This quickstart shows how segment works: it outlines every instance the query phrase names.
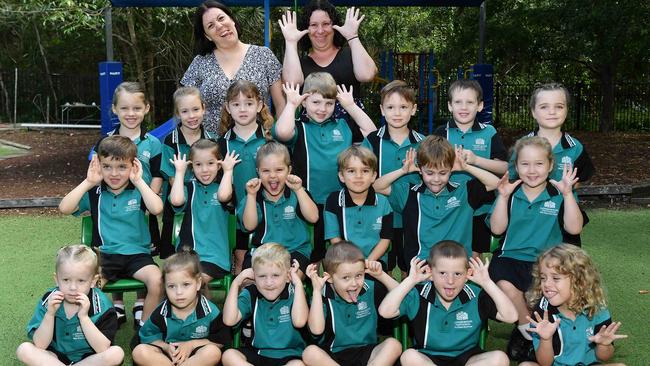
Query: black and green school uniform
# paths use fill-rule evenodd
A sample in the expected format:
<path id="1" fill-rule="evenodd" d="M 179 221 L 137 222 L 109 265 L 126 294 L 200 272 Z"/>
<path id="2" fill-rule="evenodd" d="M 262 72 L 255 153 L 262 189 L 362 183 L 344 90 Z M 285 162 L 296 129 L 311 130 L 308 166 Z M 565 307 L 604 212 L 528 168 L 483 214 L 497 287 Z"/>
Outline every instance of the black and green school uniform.
<path id="1" fill-rule="evenodd" d="M 577 168 L 577 176 L 582 184 L 587 181 L 593 176 L 595 169 L 590 157 L 585 148 L 578 140 L 567 133 L 563 132 L 559 142 L 553 147 L 552 151 L 555 161 L 553 171 L 549 174 L 549 178 L 558 181 L 562 180 L 563 168 L 564 164 L 569 164 L 573 168 Z M 509 164 L 509 173 L 510 179 L 517 179 L 518 175 L 515 168 L 516 164 L 516 152 L 513 151 Z M 537 136 L 539 130 L 536 130 L 523 137 L 528 137 Z"/>
<path id="2" fill-rule="evenodd" d="M 59 354 L 65 355 L 70 361 L 77 362 L 88 356 L 96 353 L 87 340 L 82 328 L 77 314 L 68 319 L 65 313 L 64 304 L 61 304 L 56 313 L 52 340 L 48 348 Z M 99 288 L 91 288 L 88 296 L 90 303 L 88 316 L 102 334 L 113 344 L 118 327 L 117 316 L 111 302 L 105 294 Z M 32 339 L 35 331 L 39 328 L 47 312 L 50 296 L 59 288 L 50 288 L 38 302 L 33 315 L 27 326 L 28 337 Z"/>
<path id="3" fill-rule="evenodd" d="M 312 250 L 308 228 L 300 208 L 297 195 L 292 190 L 285 186 L 284 192 L 277 202 L 267 199 L 262 188 L 257 193 L 256 202 L 258 222 L 251 241 L 251 248 L 256 248 L 263 244 L 273 242 L 282 244 L 291 253 L 297 252 L 309 259 Z M 238 219 L 242 224 L 244 210 L 247 197 L 244 197 L 240 202 L 237 208 L 237 213 Z"/>
<path id="4" fill-rule="evenodd" d="M 238 296 L 238 308 L 242 316 L 242 321 L 246 322 L 250 319 L 252 326 L 252 335 L 251 346 L 255 349 L 257 354 L 265 357 L 277 359 L 292 356 L 300 358 L 305 347 L 305 342 L 299 329 L 294 328 L 291 316 L 291 311 L 294 301 L 294 288 L 292 284 L 288 284 L 278 298 L 273 301 L 268 300 L 262 296 L 254 285 L 247 286 Z"/>
<path id="5" fill-rule="evenodd" d="M 404 250 L 405 259 L 409 260 L 416 256 L 421 259 L 426 259 L 429 254 L 431 247 L 441 240 L 455 240 L 464 246 L 469 256 L 472 252 L 472 223 L 474 211 L 486 203 L 494 199 L 494 193 L 487 191 L 485 185 L 475 179 L 462 183 L 449 182 L 437 195 L 430 191 L 423 182 L 414 186 L 399 182 L 392 185 L 389 201 L 394 210 L 402 213 L 404 225 L 404 235 L 405 239 Z"/>
<path id="6" fill-rule="evenodd" d="M 141 125 L 141 134 L 133 141 L 137 148 L 137 159 L 141 162 L 143 170 L 142 175 L 143 180 L 149 185 L 154 177 L 162 177 L 161 171 L 162 145 L 159 139 L 147 132 L 145 128 Z M 113 131 L 109 132 L 107 136 L 119 135 L 120 124 Z M 94 152 L 96 153 L 100 143 L 105 137 L 102 137 L 94 147 Z"/>
<path id="7" fill-rule="evenodd" d="M 184 154 L 188 161 L 191 147 L 187 142 L 181 130 L 180 131 L 181 124 L 179 123 L 170 134 L 165 137 L 161 150 L 162 150 L 160 168 L 162 176 L 167 180 L 175 177 L 175 168 L 173 164 L 170 160 L 173 160 L 175 154 L 176 155 L 182 157 Z M 200 126 L 201 135 L 200 136 L 201 139 L 214 139 L 214 135 Z M 185 171 L 184 181 L 187 182 L 193 178 L 193 171 L 189 168 Z"/>
<path id="8" fill-rule="evenodd" d="M 369 255 L 381 239 L 393 240 L 393 211 L 388 200 L 385 196 L 376 193 L 371 186 L 367 193 L 366 201 L 361 205 L 357 205 L 352 199 L 347 188 L 331 193 L 325 205 L 325 241 L 336 237 L 352 242 L 360 248 L 365 257 Z M 385 264 L 387 260 L 386 252 L 381 258 Z"/>
<path id="9" fill-rule="evenodd" d="M 99 186 L 94 187 L 83 195 L 80 201 L 78 210 L 72 214 L 77 215 L 89 211 L 93 222 L 92 245 L 99 248 L 101 253 L 126 255 L 143 254 L 149 254 L 151 240 L 148 226 L 145 219 L 146 206 L 139 190 L 130 182 L 122 192 L 115 195 L 103 181 Z"/>
<path id="10" fill-rule="evenodd" d="M 185 212 L 176 247 L 178 251 L 184 246 L 188 246 L 197 252 L 201 261 L 213 263 L 225 271 L 229 271 L 231 267 L 230 261 L 231 257 L 228 236 L 228 217 L 229 213 L 227 204 L 220 202 L 218 198 L 218 191 L 220 184 L 215 182 L 205 185 L 196 180 L 185 183 L 184 192 L 186 198 L 184 206 L 174 207 L 175 212 Z"/>
<path id="11" fill-rule="evenodd" d="M 205 297 L 201 295 L 194 311 L 184 319 L 178 318 L 173 312 L 171 303 L 167 299 L 158 305 L 149 318 L 139 330 L 139 335 L 141 343 L 145 344 L 152 343 L 156 341 L 162 341 L 166 343 L 177 342 L 184 342 L 196 339 L 207 339 L 213 343 L 225 345 L 230 343 L 230 330 L 223 324 L 222 315 L 217 306 Z"/>
<path id="12" fill-rule="evenodd" d="M 352 348 L 378 344 L 377 329 L 379 317 L 377 309 L 387 292 L 385 287 L 377 281 L 364 281 L 363 287 L 360 292 L 356 303 L 351 303 L 346 301 L 338 295 L 331 284 L 324 285 L 322 293 L 325 322 L 325 328 L 323 334 L 319 336 L 319 344 L 330 352 L 337 353 Z"/>
<path id="13" fill-rule="evenodd" d="M 497 309 L 495 304 L 489 295 L 478 286 L 467 283 L 450 305 L 448 309 L 441 303 L 433 283 L 429 281 L 423 284 L 419 284 L 406 295 L 399 307 L 400 314 L 408 316 L 414 331 L 415 341 L 415 348 L 419 351 L 429 355 L 435 355 L 449 357 L 456 357 L 478 346 L 482 326 L 488 319 L 496 319 Z"/>
<path id="14" fill-rule="evenodd" d="M 552 337 L 552 343 L 554 354 L 554 359 L 553 366 L 564 366 L 600 364 L 600 360 L 596 357 L 596 344 L 588 340 L 588 337 L 595 335 L 603 326 L 607 326 L 612 323 L 611 316 L 608 310 L 605 308 L 599 310 L 590 318 L 587 313 L 583 312 L 575 315 L 575 321 L 562 314 L 558 308 L 550 304 L 546 298 L 542 298 L 533 311 L 542 315 L 544 311 L 548 311 L 549 321 L 554 322 L 560 320 L 560 324 L 557 330 Z M 535 333 L 531 333 L 533 340 L 533 344 L 535 349 L 539 348 L 540 341 L 539 336 Z"/>

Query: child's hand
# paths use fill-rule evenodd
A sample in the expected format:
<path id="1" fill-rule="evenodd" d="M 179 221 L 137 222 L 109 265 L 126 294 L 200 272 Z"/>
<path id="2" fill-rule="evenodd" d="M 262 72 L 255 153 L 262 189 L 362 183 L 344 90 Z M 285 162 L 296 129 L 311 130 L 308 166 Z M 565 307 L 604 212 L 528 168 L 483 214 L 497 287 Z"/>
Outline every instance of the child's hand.
<path id="1" fill-rule="evenodd" d="M 303 36 L 309 32 L 308 28 L 300 32 L 297 28 L 297 16 L 295 11 L 287 11 L 278 22 L 285 40 L 286 42 L 291 43 L 297 43 Z"/>
<path id="2" fill-rule="evenodd" d="M 337 85 L 337 94 L 336 98 L 344 109 L 346 109 L 354 104 L 353 90 L 353 86 L 351 84 L 349 91 L 347 90 L 345 85 Z"/>
<path id="3" fill-rule="evenodd" d="M 462 159 L 466 164 L 473 165 L 476 163 L 476 156 L 473 152 L 473 151 L 465 149 L 461 147 L 461 157 Z"/>
<path id="4" fill-rule="evenodd" d="M 550 322 L 548 316 L 548 311 L 544 311 L 543 317 L 540 317 L 539 312 L 534 312 L 535 317 L 536 321 L 531 318 L 530 316 L 526 316 L 530 323 L 536 327 L 527 329 L 527 331 L 533 333 L 537 333 L 541 340 L 550 340 L 553 335 L 559 327 L 560 318 L 556 318 L 554 322 Z"/>
<path id="5" fill-rule="evenodd" d="M 561 181 L 558 181 L 551 179 L 548 181 L 554 186 L 564 195 L 572 194 L 573 186 L 577 183 L 579 179 L 577 176 L 577 168 L 571 169 L 571 164 L 563 164 L 563 172 Z"/>
<path id="6" fill-rule="evenodd" d="M 88 168 L 86 180 L 94 186 L 100 184 L 103 180 L 100 163 L 96 153 L 94 154 L 91 160 Z"/>
<path id="7" fill-rule="evenodd" d="M 221 163 L 221 168 L 225 171 L 231 171 L 233 170 L 235 165 L 241 161 L 239 158 L 239 154 L 236 154 L 234 150 L 233 150 L 228 153 L 220 163 Z"/>
<path id="8" fill-rule="evenodd" d="M 53 316 L 54 316 L 64 300 L 64 296 L 62 292 L 58 291 L 55 291 L 49 296 L 48 303 L 47 313 Z"/>
<path id="9" fill-rule="evenodd" d="M 425 281 L 429 279 L 431 275 L 431 270 L 426 261 L 427 260 L 420 259 L 416 257 L 413 257 L 410 262 L 410 268 L 408 277 L 412 279 L 415 283 L 419 283 Z"/>
<path id="10" fill-rule="evenodd" d="M 243 269 L 240 273 L 233 281 L 237 281 L 240 285 L 240 287 L 245 286 L 249 284 L 254 282 L 254 273 L 252 268 Z"/>
<path id="11" fill-rule="evenodd" d="M 288 83 L 283 84 L 283 90 L 286 96 L 288 105 L 289 103 L 297 107 L 311 94 L 307 93 L 301 95 L 299 91 L 299 84 L 295 84 L 286 82 Z"/>
<path id="12" fill-rule="evenodd" d="M 467 279 L 472 281 L 478 285 L 483 287 L 491 281 L 488 269 L 489 265 L 489 261 L 486 257 L 485 263 L 481 262 L 480 258 L 475 258 L 473 257 L 469 259 L 469 269 Z"/>
<path id="13" fill-rule="evenodd" d="M 292 259 L 292 264 L 290 270 L 290 278 L 293 285 L 297 287 L 298 286 L 302 286 L 301 272 L 299 263 L 296 259 Z"/>
<path id="14" fill-rule="evenodd" d="M 180 152 L 178 155 L 174 153 L 173 159 L 169 159 L 169 160 L 174 166 L 176 172 L 179 172 L 184 173 L 186 170 L 189 163 L 186 159 L 186 155 L 184 153 L 181 157 Z"/>
<path id="15" fill-rule="evenodd" d="M 378 261 L 373 261 L 365 260 L 365 272 L 375 278 L 379 278 L 382 275 L 383 271 L 381 263 Z"/>
<path id="16" fill-rule="evenodd" d="M 301 178 L 295 175 L 291 174 L 289 174 L 286 179 L 286 186 L 290 188 L 294 192 L 299 190 L 303 187 Z"/>
<path id="17" fill-rule="evenodd" d="M 134 185 L 141 180 L 142 180 L 143 171 L 141 163 L 136 157 L 133 161 L 133 164 L 129 177 L 130 180 Z"/>
<path id="18" fill-rule="evenodd" d="M 504 197 L 509 197 L 514 191 L 517 186 L 522 182 L 521 179 L 517 179 L 515 182 L 511 183 L 509 181 L 509 174 L 510 173 L 506 172 L 503 176 L 499 181 L 497 188 L 499 195 L 503 196 Z"/>
<path id="19" fill-rule="evenodd" d="M 258 178 L 251 178 L 246 184 L 246 191 L 248 195 L 256 196 L 256 195 L 259 190 L 261 186 L 261 180 Z"/>
<path id="20" fill-rule="evenodd" d="M 358 31 L 360 24 L 364 19 L 366 15 L 360 15 L 360 9 L 353 7 L 347 9 L 346 13 L 346 17 L 343 26 L 333 25 L 332 28 L 340 33 L 346 40 L 358 36 Z"/>
<path id="21" fill-rule="evenodd" d="M 306 276 L 310 278 L 312 283 L 313 293 L 320 293 L 326 282 L 329 278 L 329 274 L 325 273 L 323 277 L 320 277 L 318 273 L 318 264 L 311 263 L 307 266 L 306 271 Z"/>
<path id="22" fill-rule="evenodd" d="M 613 340 L 627 338 L 627 335 L 622 335 L 616 334 L 621 325 L 621 322 L 613 322 L 607 326 L 603 325 L 598 332 L 592 336 L 588 337 L 588 340 L 596 344 L 606 346 L 612 344 Z"/>
<path id="23" fill-rule="evenodd" d="M 78 318 L 83 318 L 88 316 L 88 312 L 90 307 L 90 302 L 88 296 L 85 294 L 80 293 L 76 295 L 76 302 L 79 306 L 78 313 L 77 311 Z"/>
<path id="24" fill-rule="evenodd" d="M 406 174 L 419 171 L 419 169 L 416 165 L 415 163 L 416 155 L 416 150 L 410 147 L 405 156 L 405 158 L 402 162 L 402 169 L 405 174 Z"/>
<path id="25" fill-rule="evenodd" d="M 191 353 L 194 349 L 193 341 L 186 341 L 184 342 L 174 342 L 170 343 L 171 348 L 172 352 L 172 359 L 175 365 L 180 365 L 184 363 L 188 358 Z"/>

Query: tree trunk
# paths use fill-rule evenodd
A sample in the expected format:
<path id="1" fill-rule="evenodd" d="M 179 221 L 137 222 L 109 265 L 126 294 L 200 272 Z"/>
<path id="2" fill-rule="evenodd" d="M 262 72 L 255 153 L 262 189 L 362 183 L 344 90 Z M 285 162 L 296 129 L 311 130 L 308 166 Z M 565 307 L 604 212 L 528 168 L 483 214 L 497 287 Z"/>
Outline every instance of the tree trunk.
<path id="1" fill-rule="evenodd" d="M 140 83 L 145 87 L 145 76 L 142 58 L 141 54 L 140 45 L 137 38 L 135 28 L 135 17 L 133 9 L 129 8 L 127 12 L 127 24 L 131 46 L 131 48 L 136 65 L 136 69 L 138 81 Z"/>
<path id="2" fill-rule="evenodd" d="M 146 54 L 146 65 L 147 67 L 145 77 L 146 75 L 146 90 L 148 91 L 149 99 L 151 106 L 149 116 L 150 114 L 151 127 L 154 128 L 157 123 L 156 103 L 155 72 L 155 52 L 153 51 L 153 47 L 147 47 L 148 51 Z M 152 12 L 148 10 L 145 14 L 144 34 L 152 35 L 153 33 L 152 27 L 153 19 Z M 146 45 L 150 45 L 149 41 Z"/>
<path id="3" fill-rule="evenodd" d="M 600 115 L 599 127 L 600 132 L 607 132 L 615 130 L 614 119 L 614 66 L 611 64 L 606 64 L 599 67 L 599 80 L 601 84 L 602 94 L 601 114 Z"/>
<path id="4" fill-rule="evenodd" d="M 48 60 L 46 55 L 45 50 L 42 44 L 39 30 L 35 22 L 33 25 L 40 53 L 43 60 L 45 72 L 45 76 L 49 87 L 53 97 L 54 101 L 55 111 L 59 104 L 56 91 L 50 72 Z M 47 121 L 49 121 L 48 115 L 43 117 Z M 45 114 L 49 114 L 49 110 L 46 110 Z"/>

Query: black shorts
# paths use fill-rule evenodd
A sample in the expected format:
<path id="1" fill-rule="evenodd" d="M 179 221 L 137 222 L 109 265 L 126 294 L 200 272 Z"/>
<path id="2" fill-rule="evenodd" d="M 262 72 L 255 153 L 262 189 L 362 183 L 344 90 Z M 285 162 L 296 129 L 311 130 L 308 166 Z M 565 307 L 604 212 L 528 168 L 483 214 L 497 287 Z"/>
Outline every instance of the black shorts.
<path id="1" fill-rule="evenodd" d="M 68 358 L 66 354 L 61 353 L 50 346 L 46 350 L 51 352 L 54 353 L 60 362 L 66 365 L 70 365 L 74 364 L 74 362 Z M 79 362 L 84 359 L 95 354 L 94 352 L 90 352 L 85 354 L 84 354 L 79 361 L 75 362 Z"/>
<path id="2" fill-rule="evenodd" d="M 341 365 L 352 366 L 366 366 L 369 360 L 374 349 L 378 345 L 367 345 L 365 346 L 348 348 L 338 352 L 337 353 L 327 351 L 331 358 L 336 362 Z"/>
<path id="3" fill-rule="evenodd" d="M 514 285 L 519 290 L 526 293 L 532 282 L 532 267 L 534 263 L 505 257 L 499 257 L 502 251 L 496 251 L 489 266 L 489 273 L 492 280 L 496 283 L 501 280 L 507 281 Z"/>
<path id="4" fill-rule="evenodd" d="M 111 281 L 113 281 L 124 278 L 132 278 L 135 273 L 144 267 L 150 265 L 155 265 L 157 266 L 150 254 L 137 254 L 131 255 L 111 254 L 101 253 L 100 251 L 100 258 L 101 274 L 104 279 Z"/>
<path id="5" fill-rule="evenodd" d="M 298 252 L 290 252 L 292 263 L 294 259 L 298 261 L 300 269 L 303 273 L 306 273 L 306 267 L 310 264 L 309 258 L 305 257 L 305 256 Z M 252 264 L 252 256 L 250 251 L 247 251 L 245 255 L 244 260 L 242 264 L 242 270 L 244 269 L 251 268 Z"/>
<path id="6" fill-rule="evenodd" d="M 485 222 L 487 214 L 483 214 L 473 217 L 472 234 L 472 251 L 479 253 L 489 253 L 491 244 L 491 232 Z M 472 253 L 467 253 L 470 255 Z"/>
<path id="7" fill-rule="evenodd" d="M 143 344 L 145 345 L 157 348 L 161 351 L 161 353 L 167 357 L 170 361 L 174 361 L 172 359 L 161 347 L 154 344 Z M 199 346 L 193 349 L 189 355 L 188 358 L 194 356 L 201 348 L 205 346 L 206 345 L 201 345 L 203 346 Z"/>
<path id="8" fill-rule="evenodd" d="M 214 279 L 220 279 L 224 278 L 227 274 L 230 274 L 230 271 L 227 271 L 218 266 L 213 263 L 205 261 L 200 261 L 201 271 Z"/>
<path id="9" fill-rule="evenodd" d="M 235 249 L 238 250 L 248 250 L 249 246 L 250 234 L 245 232 L 239 228 L 236 229 L 235 240 Z"/>
<path id="10" fill-rule="evenodd" d="M 319 218 L 317 222 L 313 224 L 313 248 L 310 259 L 310 263 L 316 263 L 320 261 L 325 257 L 326 249 L 325 241 L 324 237 L 325 233 L 324 214 L 324 204 L 316 204 L 317 208 L 318 208 Z"/>
<path id="11" fill-rule="evenodd" d="M 284 358 L 272 358 L 259 355 L 257 348 L 247 347 L 243 347 L 237 350 L 242 353 L 246 357 L 246 361 L 254 365 L 269 366 L 282 366 L 292 360 L 301 360 L 301 355 L 282 357 Z"/>
<path id="12" fill-rule="evenodd" d="M 464 366 L 470 358 L 477 355 L 485 352 L 478 347 L 475 347 L 455 357 L 439 356 L 430 355 L 426 353 L 420 352 L 431 360 L 437 366 Z"/>
<path id="13" fill-rule="evenodd" d="M 391 242 L 391 249 L 389 252 L 388 266 L 388 270 L 391 271 L 395 268 L 395 266 L 399 267 L 401 271 L 406 271 L 408 266 L 407 265 L 404 258 L 404 233 L 403 228 L 393 228 L 393 239 Z"/>

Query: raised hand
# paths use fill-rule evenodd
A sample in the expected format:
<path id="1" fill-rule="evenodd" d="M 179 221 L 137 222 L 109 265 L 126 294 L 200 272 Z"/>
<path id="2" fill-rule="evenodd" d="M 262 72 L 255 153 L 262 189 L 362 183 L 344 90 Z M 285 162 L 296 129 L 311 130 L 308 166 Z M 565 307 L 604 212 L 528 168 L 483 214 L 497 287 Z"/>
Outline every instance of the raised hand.
<path id="1" fill-rule="evenodd" d="M 577 183 L 579 179 L 577 176 L 577 168 L 571 169 L 571 164 L 563 164 L 563 172 L 561 181 L 558 181 L 551 179 L 548 181 L 560 191 L 563 195 L 572 194 L 573 186 Z"/>
<path id="2" fill-rule="evenodd" d="M 598 332 L 592 336 L 588 337 L 588 340 L 596 344 L 606 346 L 612 344 L 614 340 L 619 339 L 627 338 L 627 335 L 616 334 L 621 325 L 621 322 L 613 322 L 607 326 L 603 325 Z"/>
<path id="3" fill-rule="evenodd" d="M 377 261 L 373 261 L 365 260 L 365 272 L 375 278 L 379 278 L 382 275 L 383 271 L 381 263 Z"/>
<path id="4" fill-rule="evenodd" d="M 247 194 L 252 195 L 256 195 L 259 190 L 261 186 L 261 180 L 258 178 L 251 178 L 246 184 L 246 190 Z"/>
<path id="5" fill-rule="evenodd" d="M 143 173 L 142 163 L 136 158 L 133 160 L 133 165 L 130 172 L 129 178 L 130 180 L 134 185 L 142 179 Z"/>
<path id="6" fill-rule="evenodd" d="M 243 270 L 239 273 L 233 281 L 237 281 L 240 285 L 241 286 L 245 286 L 249 284 L 254 282 L 254 273 L 252 268 L 248 268 Z"/>
<path id="7" fill-rule="evenodd" d="M 556 318 L 554 322 L 549 322 L 548 311 L 544 311 L 543 317 L 540 316 L 538 312 L 534 312 L 535 320 L 533 320 L 530 316 L 526 316 L 530 323 L 536 327 L 527 329 L 528 332 L 533 333 L 537 333 L 541 340 L 550 340 L 551 338 L 558 328 L 560 323 L 560 318 Z"/>
<path id="8" fill-rule="evenodd" d="M 174 167 L 176 172 L 185 172 L 189 164 L 190 163 L 186 160 L 186 156 L 184 153 L 181 157 L 180 153 L 178 154 L 174 154 L 173 158 L 168 160 L 174 165 Z"/>
<path id="9" fill-rule="evenodd" d="M 349 90 L 347 89 L 345 85 L 337 85 L 337 94 L 336 98 L 339 102 L 342 107 L 346 108 L 354 104 L 353 90 L 353 86 L 351 84 Z"/>
<path id="10" fill-rule="evenodd" d="M 347 9 L 346 13 L 346 17 L 343 26 L 333 25 L 332 28 L 339 32 L 342 36 L 348 40 L 354 37 L 358 37 L 358 31 L 361 23 L 364 19 L 366 15 L 360 15 L 360 9 L 353 7 Z"/>
<path id="11" fill-rule="evenodd" d="M 489 265 L 489 261 L 486 257 L 485 263 L 481 262 L 480 258 L 475 258 L 473 257 L 469 259 L 469 265 L 470 269 L 468 272 L 467 279 L 472 281 L 483 288 L 491 280 L 488 269 Z"/>
<path id="12" fill-rule="evenodd" d="M 97 185 L 101 183 L 103 179 L 102 174 L 100 163 L 97 154 L 94 154 L 91 160 L 88 168 L 86 180 L 93 185 Z"/>
<path id="13" fill-rule="evenodd" d="M 282 87 L 287 99 L 287 103 L 291 104 L 297 107 L 311 94 L 308 93 L 300 95 L 300 88 L 299 84 L 297 84 L 286 82 L 288 83 L 284 83 Z"/>
<path id="14" fill-rule="evenodd" d="M 281 30 L 286 42 L 293 43 L 297 43 L 303 36 L 309 32 L 308 29 L 301 31 L 297 29 L 297 16 L 295 11 L 286 11 L 278 21 Z"/>
<path id="15" fill-rule="evenodd" d="M 49 296 L 48 301 L 47 313 L 54 316 L 64 300 L 64 296 L 62 292 L 60 291 L 55 291 Z"/>
<path id="16" fill-rule="evenodd" d="M 88 296 L 85 294 L 81 293 L 76 295 L 76 301 L 79 306 L 79 308 L 77 312 L 78 317 L 80 318 L 87 317 L 90 306 L 90 302 Z"/>
<path id="17" fill-rule="evenodd" d="M 517 179 L 515 182 L 511 183 L 509 181 L 509 174 L 510 173 L 506 172 L 503 176 L 499 181 L 497 188 L 499 195 L 503 196 L 504 197 L 509 197 L 514 191 L 517 186 L 522 183 L 521 179 Z"/>
<path id="18" fill-rule="evenodd" d="M 239 154 L 238 154 L 233 150 L 226 154 L 226 155 L 222 161 L 220 162 L 221 164 L 221 168 L 225 171 L 231 171 L 233 170 L 235 165 L 241 161 L 239 158 Z"/>
<path id="19" fill-rule="evenodd" d="M 465 151 L 462 145 L 454 145 L 455 154 L 455 158 L 453 168 L 452 166 L 452 171 L 462 171 L 466 170 L 467 165 L 467 161 L 465 159 Z"/>
<path id="20" fill-rule="evenodd" d="M 419 171 L 419 169 L 416 165 L 415 163 L 416 155 L 416 150 L 410 147 L 405 156 L 405 158 L 402 162 L 402 169 L 404 172 L 406 174 Z"/>
<path id="21" fill-rule="evenodd" d="M 320 293 L 326 282 L 329 278 L 329 274 L 325 272 L 323 277 L 320 277 L 318 273 L 318 264 L 311 263 L 313 264 L 308 265 L 306 269 L 306 276 L 309 277 L 312 283 L 313 293 Z"/>
<path id="22" fill-rule="evenodd" d="M 416 258 L 418 257 L 413 257 L 410 262 L 410 268 L 408 277 L 412 279 L 415 283 L 419 283 L 425 281 L 429 279 L 431 275 L 431 270 L 426 261 L 427 260 Z"/>
<path id="23" fill-rule="evenodd" d="M 302 179 L 299 177 L 295 175 L 291 174 L 289 174 L 286 179 L 286 186 L 290 188 L 293 191 L 297 191 L 302 188 L 303 188 L 302 183 Z"/>
<path id="24" fill-rule="evenodd" d="M 464 148 L 463 150 L 461 145 L 462 152 L 461 156 L 464 162 L 468 164 L 473 165 L 476 163 L 476 156 L 473 151 L 465 149 Z"/>

